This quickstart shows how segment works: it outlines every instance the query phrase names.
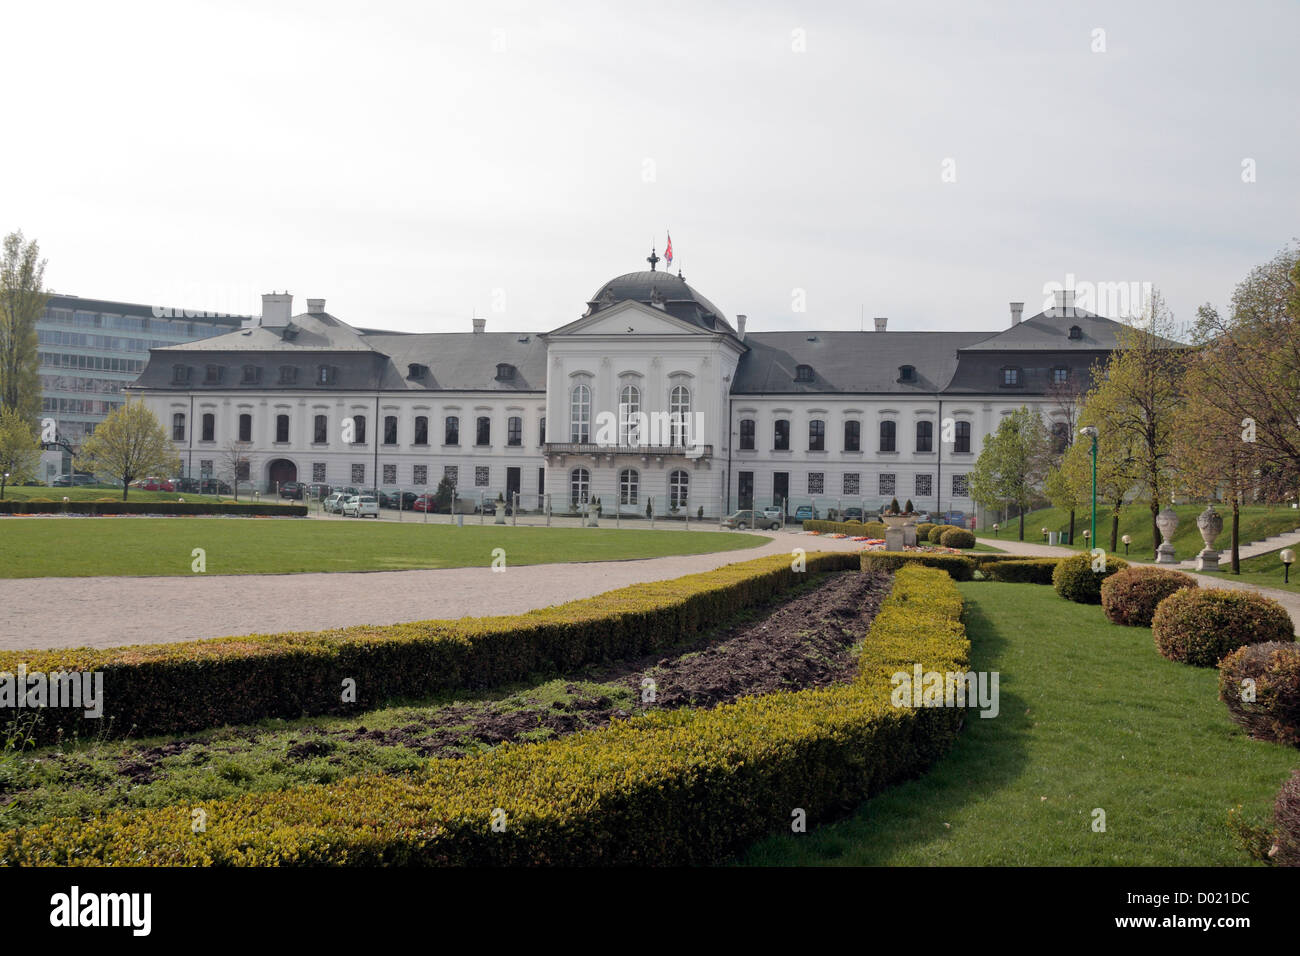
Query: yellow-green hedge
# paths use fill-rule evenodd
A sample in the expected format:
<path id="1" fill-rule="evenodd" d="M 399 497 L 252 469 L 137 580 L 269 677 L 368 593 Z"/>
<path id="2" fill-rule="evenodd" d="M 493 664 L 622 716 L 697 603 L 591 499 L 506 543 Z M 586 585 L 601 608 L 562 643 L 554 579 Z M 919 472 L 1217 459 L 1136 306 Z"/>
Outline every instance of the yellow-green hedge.
<path id="1" fill-rule="evenodd" d="M 865 571 L 869 570 L 890 571 L 909 566 L 919 566 L 943 569 L 956 581 L 969 581 L 973 579 L 976 563 L 967 556 L 940 552 L 929 553 L 922 551 L 895 552 L 885 551 L 862 551 L 861 556 L 861 568 Z"/>
<path id="2" fill-rule="evenodd" d="M 147 736 L 279 718 L 370 709 L 396 698 L 422 697 L 443 690 L 501 685 L 540 672 L 562 671 L 596 661 L 640 656 L 677 642 L 682 636 L 717 626 L 736 614 L 805 579 L 784 555 L 733 564 L 710 572 L 623 588 L 590 598 L 518 615 L 419 622 L 94 650 L 0 652 L 0 672 L 15 673 L 23 663 L 28 672 L 97 671 L 103 674 L 104 717 L 90 720 L 75 708 L 45 708 L 34 731 L 38 743 L 52 742 L 58 734 Z M 807 556 L 808 573 L 858 568 L 856 553 L 814 553 Z M 356 702 L 342 703 L 343 680 L 355 680 Z M 38 711 L 0 708 L 0 722 Z"/>
<path id="3" fill-rule="evenodd" d="M 0 835 L 0 865 L 376 865 L 380 864 L 683 865 L 721 862 L 763 834 L 788 827 L 796 808 L 814 825 L 894 783 L 916 775 L 949 746 L 964 714 L 959 708 L 894 708 L 890 677 L 899 670 L 966 671 L 969 648 L 960 619 L 962 599 L 948 576 L 934 569 L 901 568 L 861 650 L 858 679 L 849 685 L 747 698 L 709 710 L 680 709 L 612 723 L 610 727 L 537 744 L 505 745 L 478 757 L 434 760 L 412 776 L 376 776 L 202 803 L 207 829 L 193 833 L 191 805 L 112 813 L 86 821 L 66 820 Z M 504 811 L 504 832 L 493 832 L 493 812 Z"/>

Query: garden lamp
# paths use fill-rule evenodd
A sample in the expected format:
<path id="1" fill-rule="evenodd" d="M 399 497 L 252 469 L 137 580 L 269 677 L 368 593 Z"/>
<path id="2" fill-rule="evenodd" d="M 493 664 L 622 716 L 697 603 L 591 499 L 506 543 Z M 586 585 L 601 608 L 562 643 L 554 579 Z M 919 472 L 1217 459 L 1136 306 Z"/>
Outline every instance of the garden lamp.
<path id="1" fill-rule="evenodd" d="M 1045 543 L 1048 541 L 1049 530 L 1046 526 L 1040 529 Z"/>
<path id="2" fill-rule="evenodd" d="M 992 525 L 992 529 L 996 537 L 998 536 L 999 526 L 998 522 Z"/>
<path id="3" fill-rule="evenodd" d="M 1129 547 L 1131 543 L 1131 536 L 1127 534 L 1122 536 L 1122 540 L 1125 546 L 1125 551 L 1126 557 L 1129 553 Z"/>
<path id="4" fill-rule="evenodd" d="M 1290 549 L 1284 549 L 1281 553 L 1280 557 L 1284 567 L 1284 583 L 1289 583 L 1289 567 L 1295 560 L 1295 552 Z"/>

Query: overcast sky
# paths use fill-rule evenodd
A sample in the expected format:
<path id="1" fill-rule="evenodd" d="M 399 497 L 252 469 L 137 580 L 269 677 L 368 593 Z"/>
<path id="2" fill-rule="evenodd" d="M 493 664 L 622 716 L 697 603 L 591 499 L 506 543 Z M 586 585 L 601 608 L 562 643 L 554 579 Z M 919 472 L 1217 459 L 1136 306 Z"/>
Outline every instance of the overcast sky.
<path id="1" fill-rule="evenodd" d="M 355 325 L 414 331 L 469 330 L 474 311 L 494 330 L 546 330 L 576 318 L 605 279 L 637 269 L 671 229 L 677 270 L 729 315 L 748 313 L 750 329 L 858 329 L 860 317 L 890 316 L 890 329 L 1001 329 L 1013 299 L 1037 313 L 1050 283 L 1154 283 L 1183 322 L 1206 300 L 1222 303 L 1245 273 L 1300 234 L 1300 127 L 1295 111 L 1300 4 L 1292 2 L 948 3 L 551 3 L 97 2 L 5 4 L 4 70 L 8 81 L 0 226 L 40 240 L 51 288 L 72 295 L 256 314 L 262 291 L 326 298 L 328 311 Z"/>

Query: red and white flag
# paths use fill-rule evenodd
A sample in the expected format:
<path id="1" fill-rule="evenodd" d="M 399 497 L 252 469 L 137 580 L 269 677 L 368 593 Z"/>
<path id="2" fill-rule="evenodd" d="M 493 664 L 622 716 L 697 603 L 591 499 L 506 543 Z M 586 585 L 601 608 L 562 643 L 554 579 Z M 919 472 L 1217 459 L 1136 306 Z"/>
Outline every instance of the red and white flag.
<path id="1" fill-rule="evenodd" d="M 671 267 L 673 259 L 673 252 L 672 247 L 671 234 L 668 232 L 668 238 L 664 256 L 665 262 L 667 267 Z"/>

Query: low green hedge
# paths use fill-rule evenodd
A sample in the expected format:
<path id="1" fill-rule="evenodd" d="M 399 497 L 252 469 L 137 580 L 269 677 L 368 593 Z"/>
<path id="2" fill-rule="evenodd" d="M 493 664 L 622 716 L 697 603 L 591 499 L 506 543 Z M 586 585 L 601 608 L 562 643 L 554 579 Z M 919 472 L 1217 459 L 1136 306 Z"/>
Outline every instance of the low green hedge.
<path id="1" fill-rule="evenodd" d="M 787 828 L 797 808 L 815 825 L 895 783 L 916 776 L 951 746 L 965 712 L 957 707 L 895 707 L 891 702 L 892 674 L 922 671 L 966 672 L 970 648 L 961 623 L 961 597 L 953 583 L 934 569 L 901 568 L 860 650 L 858 678 L 848 685 L 751 697 L 708 710 L 680 709 L 614 722 L 608 727 L 542 743 L 507 745 L 467 759 L 435 759 L 413 774 L 370 777 L 199 803 L 207 818 L 205 831 L 191 831 L 192 806 L 114 812 L 85 821 L 69 819 L 0 835 L 0 865 L 110 864 L 115 865 L 697 865 L 723 862 L 764 834 Z"/>
<path id="2" fill-rule="evenodd" d="M 518 615 L 420 622 L 104 649 L 0 652 L 0 673 L 43 672 L 95 671 L 103 674 L 104 717 L 86 719 L 81 708 L 45 708 L 34 731 L 38 743 L 52 742 L 61 734 L 149 736 L 278 718 L 373 709 L 392 699 L 422 697 L 448 689 L 498 686 L 540 672 L 561 671 L 606 659 L 636 657 L 676 643 L 682 636 L 717 626 L 738 613 L 807 578 L 792 570 L 789 556 L 771 556 L 681 578 L 636 585 L 589 598 Z M 808 573 L 857 569 L 856 553 L 811 553 L 805 558 Z M 356 702 L 341 702 L 343 680 L 355 680 Z M 35 710 L 0 707 L 0 723 Z"/>
<path id="3" fill-rule="evenodd" d="M 980 569 L 983 575 L 990 580 L 1009 583 L 1031 583 L 1051 586 L 1053 582 L 1053 574 L 1060 558 L 1038 558 L 1034 559 L 999 560 L 982 563 Z"/>
<path id="4" fill-rule="evenodd" d="M 975 563 L 966 556 L 941 553 L 872 551 L 862 551 L 861 556 L 861 564 L 862 570 L 894 571 L 910 565 L 916 565 L 944 570 L 956 581 L 970 581 L 974 578 Z"/>
<path id="5" fill-rule="evenodd" d="M 820 520 L 807 520 L 802 523 L 802 529 L 806 531 L 814 531 L 825 534 L 841 533 L 856 537 L 869 535 L 868 529 L 878 523 L 872 522 L 863 523 L 859 522 L 844 522 Z"/>
<path id="6" fill-rule="evenodd" d="M 291 504 L 197 501 L 193 502 L 161 501 L 89 501 L 51 502 L 32 499 L 27 501 L 0 500 L 0 514 L 153 515 L 224 515 L 247 516 L 307 516 L 307 505 Z"/>

